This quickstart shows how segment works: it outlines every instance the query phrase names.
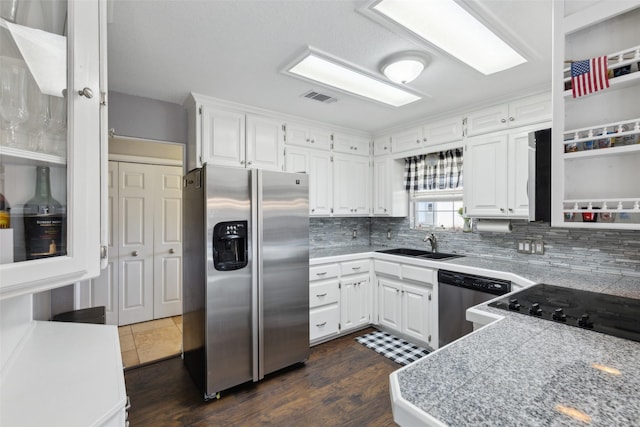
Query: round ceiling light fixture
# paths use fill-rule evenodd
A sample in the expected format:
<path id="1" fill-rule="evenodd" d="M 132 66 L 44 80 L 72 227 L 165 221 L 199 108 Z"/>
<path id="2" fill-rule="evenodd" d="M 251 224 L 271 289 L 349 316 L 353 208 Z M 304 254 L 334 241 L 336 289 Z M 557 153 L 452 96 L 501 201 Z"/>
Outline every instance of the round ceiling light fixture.
<path id="1" fill-rule="evenodd" d="M 422 72 L 428 63 L 430 58 L 427 54 L 417 51 L 409 51 L 395 54 L 388 57 L 382 62 L 381 69 L 382 73 L 390 80 L 397 83 L 404 84 L 408 83 L 416 79 Z"/>

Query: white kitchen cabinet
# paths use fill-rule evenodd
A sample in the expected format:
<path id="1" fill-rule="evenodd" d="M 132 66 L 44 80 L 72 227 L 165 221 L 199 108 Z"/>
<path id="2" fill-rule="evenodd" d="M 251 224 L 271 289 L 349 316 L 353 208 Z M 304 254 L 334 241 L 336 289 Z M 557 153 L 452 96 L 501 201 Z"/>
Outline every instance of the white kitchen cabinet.
<path id="1" fill-rule="evenodd" d="M 11 205 L 11 221 L 13 258 L 0 265 L 0 299 L 44 291 L 96 276 L 100 273 L 101 255 L 106 258 L 106 156 L 106 109 L 107 99 L 106 76 L 106 7 L 103 2 L 92 1 L 54 3 L 52 7 L 59 5 L 64 9 L 59 16 L 66 17 L 67 36 L 60 35 L 66 22 L 58 21 L 59 27 L 48 37 L 60 39 L 66 47 L 66 62 L 63 58 L 58 64 L 65 78 L 64 85 L 46 90 L 37 86 L 33 80 L 30 62 L 25 61 L 4 21 L 0 25 L 0 66 L 14 69 L 19 81 L 11 84 L 18 99 L 25 100 L 25 108 L 31 110 L 32 120 L 36 119 L 34 97 L 26 98 L 27 87 L 33 87 L 44 105 L 54 105 L 52 126 L 44 130 L 41 141 L 31 141 L 25 127 L 37 126 L 36 122 L 16 123 L 16 140 L 9 141 L 8 121 L 1 121 L 3 142 L 0 146 L 0 161 L 5 173 L 5 196 Z M 34 195 L 36 166 L 48 166 L 50 170 L 52 194 L 62 205 L 65 225 L 66 254 L 26 261 L 23 219 L 24 205 Z M 26 13 L 17 23 L 23 25 L 26 31 L 36 31 L 32 26 L 34 22 L 44 22 Z M 38 27 L 37 30 L 52 32 L 51 28 Z M 56 60 L 54 56 L 48 58 L 50 64 Z M 2 96 L 10 97 L 8 92 Z"/>
<path id="2" fill-rule="evenodd" d="M 201 167 L 205 163 L 228 166 L 276 170 L 282 170 L 284 133 L 284 122 L 276 119 L 255 114 L 247 114 L 243 111 L 227 107 L 216 100 L 205 96 L 191 93 L 185 102 L 188 115 L 187 170 Z"/>
<path id="3" fill-rule="evenodd" d="M 360 156 L 345 154 L 336 154 L 332 155 L 333 163 L 333 213 L 337 216 L 357 216 L 369 215 L 370 211 L 370 162 L 368 157 L 364 158 Z"/>
<path id="4" fill-rule="evenodd" d="M 397 153 L 412 150 L 423 148 L 426 143 L 426 136 L 423 136 L 422 127 L 418 126 L 401 131 L 393 133 L 391 137 L 391 140 L 394 153 Z"/>
<path id="5" fill-rule="evenodd" d="M 640 230 L 640 186 L 640 143 L 640 70 L 636 67 L 640 60 L 640 33 L 637 28 L 640 17 L 640 1 L 617 2 L 595 1 L 577 9 L 572 2 L 558 1 L 554 3 L 554 49 L 552 81 L 554 113 L 552 135 L 552 178 L 554 189 L 552 196 L 552 225 L 570 228 L 615 229 Z M 588 59 L 603 55 L 608 56 L 609 88 L 574 99 L 570 87 L 570 66 L 564 61 Z"/>
<path id="6" fill-rule="evenodd" d="M 370 143 L 369 139 L 364 137 L 342 133 L 333 133 L 333 152 L 340 153 L 350 154 L 368 157 L 370 153 Z"/>
<path id="7" fill-rule="evenodd" d="M 195 153 L 199 158 L 197 162 L 193 167 L 201 167 L 203 163 L 208 163 L 226 166 L 233 166 L 240 167 L 245 165 L 245 116 L 243 112 L 219 109 L 203 103 L 198 109 L 201 121 L 201 138 L 200 143 L 190 144 L 187 151 L 188 153 L 194 149 Z M 188 154 L 189 164 L 192 156 Z"/>
<path id="8" fill-rule="evenodd" d="M 368 257 L 364 259 L 342 262 L 340 264 L 340 333 L 350 331 L 365 326 L 370 323 L 371 304 L 370 287 L 370 278 L 369 274 L 370 266 L 370 261 Z"/>
<path id="9" fill-rule="evenodd" d="M 432 343 L 432 337 L 431 332 L 432 328 L 431 323 L 432 313 L 438 308 L 433 306 L 432 301 L 433 286 L 429 285 L 423 286 L 419 286 L 407 283 L 403 283 L 401 294 L 402 304 L 402 330 L 405 334 L 410 336 L 423 342 Z"/>
<path id="10" fill-rule="evenodd" d="M 551 96 L 547 93 L 537 95 L 513 101 L 507 104 L 502 104 L 468 113 L 464 119 L 466 126 L 466 136 L 472 136 L 491 132 L 541 122 L 545 122 L 551 120 Z"/>
<path id="11" fill-rule="evenodd" d="M 462 118 L 457 117 L 447 119 L 433 122 L 420 126 L 413 127 L 397 133 L 392 134 L 391 139 L 393 152 L 396 153 L 413 150 L 426 148 L 434 145 L 457 141 L 462 139 Z"/>
<path id="12" fill-rule="evenodd" d="M 389 328 L 395 331 L 401 332 L 402 328 L 402 300 L 401 296 L 402 282 L 384 277 L 377 277 L 377 281 L 379 294 L 378 301 L 378 323 L 382 326 Z"/>
<path id="13" fill-rule="evenodd" d="M 246 167 L 279 171 L 283 169 L 284 121 L 255 115 L 247 114 L 246 119 Z"/>
<path id="14" fill-rule="evenodd" d="M 340 322 L 341 332 L 352 330 L 365 326 L 370 323 L 370 302 L 369 293 L 370 283 L 368 274 L 355 277 L 349 277 L 341 280 L 340 287 Z"/>
<path id="15" fill-rule="evenodd" d="M 437 348 L 437 301 L 434 290 L 435 272 L 431 269 L 410 265 L 390 263 L 376 260 L 375 264 L 376 278 L 378 290 L 378 324 L 411 341 L 430 346 L 432 348 Z M 398 276 L 392 274 L 397 272 Z"/>
<path id="16" fill-rule="evenodd" d="M 330 152 L 287 145 L 284 150 L 285 156 L 285 170 L 289 172 L 306 172 L 309 176 L 309 207 L 311 216 L 330 216 L 332 208 L 332 168 Z"/>
<path id="17" fill-rule="evenodd" d="M 373 155 L 377 157 L 378 156 L 384 156 L 392 153 L 391 146 L 391 135 L 383 135 L 374 138 L 373 145 Z"/>
<path id="18" fill-rule="evenodd" d="M 314 266 L 311 266 L 309 271 L 310 301 L 309 328 L 310 328 L 310 342 L 314 344 L 331 338 L 339 334 L 340 312 L 339 266 L 338 263 L 333 263 Z"/>
<path id="19" fill-rule="evenodd" d="M 330 150 L 332 141 L 332 133 L 330 129 L 317 127 L 312 127 L 307 125 L 291 122 L 287 122 L 285 126 L 286 144 L 294 145 L 322 150 Z"/>
<path id="20" fill-rule="evenodd" d="M 404 173 L 404 161 L 390 158 L 391 157 L 374 157 L 372 173 L 373 193 L 372 209 L 374 216 L 406 217 L 408 213 L 408 194 L 404 187 L 403 177 Z"/>
<path id="21" fill-rule="evenodd" d="M 466 141 L 465 152 L 465 182 L 464 195 L 466 215 L 473 217 L 486 218 L 501 218 L 528 219 L 529 215 L 528 199 L 529 159 L 530 152 L 536 149 L 529 146 L 529 134 L 536 127 L 526 127 L 513 132 L 504 132 L 470 138 Z"/>

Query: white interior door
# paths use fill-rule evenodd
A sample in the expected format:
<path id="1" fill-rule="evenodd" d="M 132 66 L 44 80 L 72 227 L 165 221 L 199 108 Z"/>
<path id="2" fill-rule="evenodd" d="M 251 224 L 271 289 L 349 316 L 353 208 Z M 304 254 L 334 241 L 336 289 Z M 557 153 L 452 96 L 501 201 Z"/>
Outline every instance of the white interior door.
<path id="1" fill-rule="evenodd" d="M 118 244 L 119 260 L 119 324 L 124 325 L 153 319 L 153 223 L 154 219 L 153 210 L 153 170 L 151 165 L 128 163 L 119 163 L 119 193 L 118 197 L 119 209 L 119 240 Z"/>
<path id="2" fill-rule="evenodd" d="M 155 207 L 154 212 L 154 267 L 153 271 L 154 293 L 153 315 L 154 319 L 182 314 L 182 184 L 182 168 L 173 166 L 154 166 L 154 182 L 156 187 L 153 195 Z"/>

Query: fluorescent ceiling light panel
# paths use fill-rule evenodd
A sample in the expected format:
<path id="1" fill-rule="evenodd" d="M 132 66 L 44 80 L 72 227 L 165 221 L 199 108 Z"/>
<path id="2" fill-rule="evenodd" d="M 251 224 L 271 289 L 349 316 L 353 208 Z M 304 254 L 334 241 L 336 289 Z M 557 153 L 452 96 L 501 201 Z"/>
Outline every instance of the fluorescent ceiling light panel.
<path id="1" fill-rule="evenodd" d="M 526 60 L 499 37 L 453 0 L 424 0 L 420 1 L 392 0 L 383 0 L 373 6 L 375 10 L 448 53 L 486 75 L 505 70 L 526 62 Z"/>
<path id="2" fill-rule="evenodd" d="M 319 83 L 396 107 L 402 106 L 421 99 L 419 96 L 391 85 L 382 82 L 338 63 L 334 60 L 325 59 L 314 52 L 310 52 L 301 60 L 291 67 L 287 71 L 298 76 L 315 81 Z"/>

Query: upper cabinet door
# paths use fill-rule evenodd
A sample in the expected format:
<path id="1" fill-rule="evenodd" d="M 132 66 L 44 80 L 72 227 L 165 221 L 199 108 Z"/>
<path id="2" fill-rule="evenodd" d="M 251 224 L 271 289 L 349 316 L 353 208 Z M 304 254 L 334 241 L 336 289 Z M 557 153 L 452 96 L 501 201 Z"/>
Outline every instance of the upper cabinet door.
<path id="1" fill-rule="evenodd" d="M 330 150 L 332 139 L 332 134 L 330 130 L 325 128 L 313 128 L 303 124 L 295 123 L 286 123 L 286 144 L 295 145 L 324 150 Z"/>
<path id="2" fill-rule="evenodd" d="M 246 156 L 246 167 L 273 170 L 278 171 L 282 169 L 284 134 L 284 122 L 270 118 L 251 115 L 247 115 L 246 123 L 247 129 Z"/>
<path id="3" fill-rule="evenodd" d="M 101 182 L 106 182 L 106 157 L 101 157 L 106 136 L 101 101 L 106 101 L 106 77 L 99 75 L 106 70 L 100 41 L 105 39 L 106 2 L 92 0 L 73 2 L 46 2 L 47 14 L 39 14 L 42 10 L 35 7 L 19 9 L 17 15 L 0 20 L 0 67 L 2 90 L 0 105 L 0 162 L 5 187 L 0 189 L 11 208 L 4 211 L 10 222 L 0 230 L 0 299 L 42 291 L 97 276 L 100 270 L 101 250 L 101 213 L 106 211 L 106 193 L 101 190 Z M 52 55 L 58 46 L 66 49 L 66 55 Z M 49 66 L 44 70 L 37 66 L 45 56 Z M 36 194 L 37 181 L 40 188 Z"/>
<path id="4" fill-rule="evenodd" d="M 481 217 L 503 217 L 507 215 L 507 135 L 497 135 L 499 136 L 474 138 L 466 143 L 464 178 L 465 185 L 464 194 L 467 215 Z"/>
<path id="5" fill-rule="evenodd" d="M 415 149 L 422 148 L 426 142 L 423 136 L 422 127 L 416 127 L 392 134 L 391 139 L 393 152 L 396 153 Z"/>
<path id="6" fill-rule="evenodd" d="M 202 163 L 210 163 L 219 165 L 236 166 L 244 166 L 245 162 L 245 113 L 216 109 L 203 104 L 202 109 Z"/>
<path id="7" fill-rule="evenodd" d="M 467 136 L 470 136 L 485 133 L 497 130 L 505 129 L 509 126 L 508 121 L 508 105 L 506 104 L 496 106 L 476 111 L 467 115 Z"/>
<path id="8" fill-rule="evenodd" d="M 528 219 L 529 217 L 529 199 L 528 194 L 529 172 L 529 161 L 530 153 L 536 150 L 529 145 L 529 132 L 525 131 L 509 135 L 508 150 L 508 213 L 510 217 L 514 218 L 518 217 Z"/>
<path id="9" fill-rule="evenodd" d="M 369 140 L 368 138 L 340 133 L 333 134 L 333 148 L 334 152 L 337 152 L 362 156 L 369 157 Z"/>

